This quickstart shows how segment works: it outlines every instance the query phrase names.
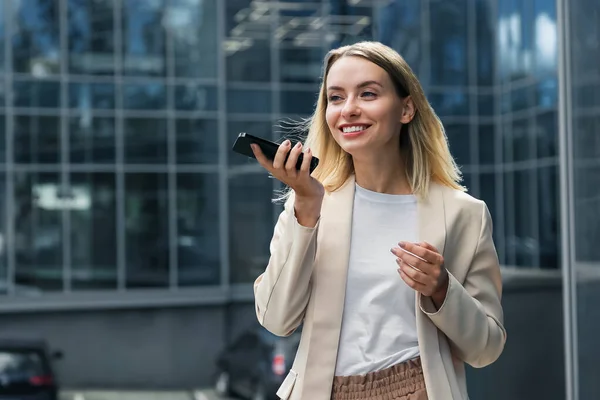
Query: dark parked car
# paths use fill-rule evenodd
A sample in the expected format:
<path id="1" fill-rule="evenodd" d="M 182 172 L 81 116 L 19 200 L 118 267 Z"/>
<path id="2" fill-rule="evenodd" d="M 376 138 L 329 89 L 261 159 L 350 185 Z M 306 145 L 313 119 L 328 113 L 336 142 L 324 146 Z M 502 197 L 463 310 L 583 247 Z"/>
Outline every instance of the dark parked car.
<path id="1" fill-rule="evenodd" d="M 287 337 L 278 337 L 268 332 L 262 326 L 245 332 L 219 355 L 217 362 L 216 390 L 221 396 L 238 395 L 248 399 L 257 400 L 277 399 L 276 392 L 288 373 L 297 351 L 300 340 L 300 329 L 296 330 L 293 334 Z"/>
<path id="2" fill-rule="evenodd" d="M 63 355 L 59 351 L 51 355 L 45 342 L 33 340 L 14 340 L 0 339 L 0 400 L 58 400 L 58 387 L 51 363 L 51 358 L 59 358 Z"/>

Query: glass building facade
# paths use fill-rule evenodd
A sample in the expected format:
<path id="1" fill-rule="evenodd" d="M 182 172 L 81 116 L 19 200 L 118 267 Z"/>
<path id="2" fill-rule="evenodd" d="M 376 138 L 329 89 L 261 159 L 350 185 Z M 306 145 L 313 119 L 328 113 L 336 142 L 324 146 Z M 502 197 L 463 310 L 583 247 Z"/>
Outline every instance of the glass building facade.
<path id="1" fill-rule="evenodd" d="M 600 276 L 600 135 L 598 7 L 592 0 L 170 0 L 9 0 L 0 4 L 0 181 L 0 293 L 17 305 L 21 299 L 77 299 L 78 293 L 92 293 L 114 299 L 124 294 L 152 289 L 154 294 L 195 293 L 200 300 L 212 293 L 240 293 L 239 298 L 250 300 L 250 284 L 263 270 L 268 258 L 268 245 L 279 208 L 270 202 L 277 185 L 257 164 L 229 151 L 240 130 L 280 140 L 288 121 L 309 117 L 315 102 L 324 54 L 331 48 L 361 40 L 378 40 L 398 50 L 418 74 L 430 101 L 444 123 L 451 147 L 471 194 L 486 201 L 493 216 L 495 238 L 502 266 L 511 270 L 559 270 L 569 258 L 564 258 L 564 232 L 574 233 L 572 260 L 579 272 Z M 560 138 L 560 112 L 567 114 L 572 144 L 572 232 L 561 228 L 562 204 Z M 560 31 L 557 10 L 568 10 L 569 70 L 559 69 Z M 569 73 L 570 101 L 561 109 L 559 81 Z M 586 290 L 573 291 L 579 305 L 586 308 Z M 579 309 L 579 335 L 584 335 L 586 310 Z"/>

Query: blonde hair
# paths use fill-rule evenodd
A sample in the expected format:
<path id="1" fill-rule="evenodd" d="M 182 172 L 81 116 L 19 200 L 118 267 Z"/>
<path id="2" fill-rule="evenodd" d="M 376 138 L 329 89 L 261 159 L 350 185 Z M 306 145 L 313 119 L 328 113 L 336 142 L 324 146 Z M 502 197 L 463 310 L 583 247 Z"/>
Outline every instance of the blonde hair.
<path id="1" fill-rule="evenodd" d="M 408 180 L 414 194 L 421 198 L 426 197 L 431 181 L 462 191 L 466 190 L 460 183 L 462 179 L 461 173 L 449 150 L 447 139 L 442 123 L 427 100 L 418 79 L 404 59 L 393 49 L 380 43 L 365 41 L 342 47 L 329 51 L 324 61 L 322 82 L 314 114 L 307 122 L 308 134 L 305 144 L 321 161 L 312 175 L 323 184 L 326 190 L 334 191 L 340 188 L 354 172 L 352 157 L 342 149 L 334 139 L 326 123 L 327 93 L 327 76 L 332 65 L 341 58 L 350 56 L 361 57 L 376 64 L 388 73 L 400 98 L 411 96 L 416 110 L 412 121 L 402 127 L 399 150 L 402 155 Z"/>

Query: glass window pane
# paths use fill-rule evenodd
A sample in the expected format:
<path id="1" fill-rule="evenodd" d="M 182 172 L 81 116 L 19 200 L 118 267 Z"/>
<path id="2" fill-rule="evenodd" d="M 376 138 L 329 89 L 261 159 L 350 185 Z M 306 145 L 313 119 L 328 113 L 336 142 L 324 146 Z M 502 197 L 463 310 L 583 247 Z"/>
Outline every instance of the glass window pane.
<path id="1" fill-rule="evenodd" d="M 14 172 L 14 182 L 15 214 L 14 218 L 15 242 L 15 282 L 18 292 L 35 294 L 39 291 L 59 291 L 63 289 L 63 244 L 62 211 L 68 203 L 65 193 L 61 186 L 60 175 L 56 173 Z"/>
<path id="2" fill-rule="evenodd" d="M 270 140 L 272 137 L 272 128 L 273 124 L 269 121 L 229 121 L 228 123 L 227 134 L 229 138 L 228 143 L 228 149 L 231 149 L 240 132 L 246 132 L 250 134 Z M 258 165 L 254 159 L 232 152 L 228 152 L 228 161 L 229 165 L 243 165 L 254 164 Z"/>
<path id="3" fill-rule="evenodd" d="M 281 48 L 279 52 L 281 65 L 280 70 L 280 80 L 283 82 L 306 83 L 320 83 L 320 78 L 324 55 L 322 48 L 316 47 L 299 48 L 296 46 L 291 46 L 286 48 Z"/>
<path id="4" fill-rule="evenodd" d="M 510 111 L 515 112 L 523 111 L 528 110 L 534 107 L 535 95 L 535 86 L 529 85 L 524 86 L 513 89 L 510 95 Z"/>
<path id="5" fill-rule="evenodd" d="M 477 105 L 478 115 L 481 117 L 491 117 L 495 116 L 495 106 L 496 94 L 481 94 L 477 96 L 477 100 L 478 104 Z"/>
<path id="6" fill-rule="evenodd" d="M 5 67 L 5 45 L 8 43 L 7 39 L 6 24 L 6 19 L 5 7 L 0 7 L 0 73 L 5 73 L 6 68 Z M 4 96 L 4 94 L 1 95 Z"/>
<path id="7" fill-rule="evenodd" d="M 168 11 L 164 22 L 167 26 L 172 42 L 174 57 L 174 74 L 178 77 L 203 78 L 217 78 L 217 50 L 218 46 L 217 39 L 217 2 L 222 0 L 171 0 L 168 6 Z"/>
<path id="8" fill-rule="evenodd" d="M 42 77 L 52 74 L 58 74 L 60 70 L 59 1 L 22 0 L 17 2 L 13 1 L 14 14 L 13 29 L 11 41 L 13 48 L 13 68 L 15 72 L 24 73 L 29 73 L 36 77 Z"/>
<path id="9" fill-rule="evenodd" d="M 475 1 L 476 47 L 477 77 L 477 84 L 480 86 L 494 86 L 495 64 L 495 56 L 494 52 L 495 48 L 494 38 L 495 24 L 492 5 L 494 3 L 487 1 Z"/>
<path id="10" fill-rule="evenodd" d="M 166 92 L 164 84 L 156 83 L 145 83 L 141 84 L 123 84 L 123 105 L 125 109 L 134 110 L 164 110 L 166 107 Z"/>
<path id="11" fill-rule="evenodd" d="M 584 116 L 574 119 L 574 124 L 573 131 L 576 132 L 574 143 L 574 156 L 576 159 L 583 160 L 587 159 L 592 160 L 596 160 L 600 159 L 600 111 L 594 115 Z"/>
<path id="12" fill-rule="evenodd" d="M 266 82 L 271 80 L 271 61 L 270 40 L 273 35 L 271 31 L 271 21 L 269 7 L 252 7 L 251 0 L 226 0 L 225 41 L 222 45 L 226 56 L 227 78 L 232 81 L 255 81 Z"/>
<path id="13" fill-rule="evenodd" d="M 164 287 L 169 285 L 169 238 L 167 180 L 167 174 L 141 173 L 127 173 L 125 177 L 125 211 L 126 257 L 126 284 L 127 288 L 140 287 Z"/>
<path id="14" fill-rule="evenodd" d="M 7 242 L 7 229 L 6 206 L 6 174 L 2 173 L 0 176 L 0 244 L 0 294 L 6 294 L 7 292 L 8 281 L 7 266 L 8 257 L 7 256 L 8 251 Z"/>
<path id="15" fill-rule="evenodd" d="M 167 16 L 165 10 L 164 0 L 143 1 L 135 0 L 123 0 L 123 69 L 125 75 L 134 76 L 163 76 L 167 75 L 165 24 L 163 23 Z"/>
<path id="16" fill-rule="evenodd" d="M 431 84 L 446 86 L 466 86 L 468 82 L 468 57 L 467 34 L 468 29 L 466 0 L 447 0 L 436 3 L 434 7 L 429 7 L 431 32 Z"/>
<path id="17" fill-rule="evenodd" d="M 220 264 L 219 205 L 218 192 L 219 183 L 217 174 L 177 174 L 177 211 L 178 235 L 176 239 L 178 266 L 178 284 L 182 286 L 205 285 L 216 285 L 220 283 Z"/>
<path id="18" fill-rule="evenodd" d="M 544 268 L 555 269 L 559 268 L 560 263 L 559 259 L 560 235 L 559 229 L 560 221 L 559 196 L 559 179 L 557 166 L 539 168 L 537 172 L 538 198 L 536 206 L 538 214 L 539 228 L 539 241 L 540 267 Z"/>
<path id="19" fill-rule="evenodd" d="M 273 188 L 273 180 L 268 178 L 267 172 L 255 174 L 241 174 L 230 178 L 229 197 L 229 253 L 231 269 L 230 275 L 231 283 L 252 283 L 265 269 L 269 259 L 269 244 L 273 233 L 274 219 L 273 205 L 271 201 L 274 195 Z"/>
<path id="20" fill-rule="evenodd" d="M 115 31 L 116 27 L 114 16 L 115 0 L 92 1 L 68 0 L 67 6 L 68 20 L 69 72 L 76 74 L 111 75 L 115 74 Z"/>
<path id="21" fill-rule="evenodd" d="M 6 121 L 6 116 L 4 115 L 0 115 L 0 162 L 5 162 L 6 158 L 6 129 L 5 131 L 6 125 L 5 126 Z"/>
<path id="22" fill-rule="evenodd" d="M 14 151 L 14 159 L 16 163 L 59 163 L 60 159 L 60 118 L 53 116 L 15 116 Z"/>
<path id="23" fill-rule="evenodd" d="M 28 81 L 15 80 L 13 83 L 13 101 L 14 107 L 21 108 L 59 108 L 61 105 L 61 89 L 59 81 L 33 80 L 26 80 Z"/>
<path id="24" fill-rule="evenodd" d="M 285 90 L 281 92 L 280 97 L 281 112 L 284 113 L 289 114 L 312 115 L 315 108 L 318 96 L 319 88 L 315 87 L 300 91 L 301 90 Z"/>
<path id="25" fill-rule="evenodd" d="M 76 109 L 89 112 L 90 109 L 102 109 L 111 110 L 115 108 L 115 85 L 111 83 L 100 83 L 74 82 L 69 84 L 69 108 Z"/>
<path id="26" fill-rule="evenodd" d="M 531 122 L 529 118 L 524 119 L 513 120 L 512 131 L 513 161 L 525 161 L 533 159 L 532 154 L 532 149 L 530 137 L 532 130 Z"/>
<path id="27" fill-rule="evenodd" d="M 227 109 L 228 113 L 263 113 L 267 114 L 271 112 L 271 90 L 251 90 L 229 89 L 227 91 Z"/>
<path id="28" fill-rule="evenodd" d="M 421 12 L 421 2 L 418 0 L 391 0 L 376 8 L 375 27 L 375 39 L 393 48 L 400 53 L 417 75 L 422 71 L 420 67 L 422 43 L 421 33 L 422 29 Z"/>
<path id="29" fill-rule="evenodd" d="M 505 252 L 503 259 L 506 265 L 511 266 L 515 266 L 516 264 L 515 258 L 518 241 L 515 232 L 515 210 L 518 205 L 515 200 L 514 187 L 514 172 L 511 171 L 503 173 L 503 190 L 502 195 L 503 197 L 505 230 L 504 234 L 505 242 Z"/>
<path id="30" fill-rule="evenodd" d="M 178 119 L 176 122 L 176 159 L 178 164 L 217 164 L 219 159 L 218 134 L 218 124 L 216 120 L 205 120 L 193 118 L 194 119 Z"/>
<path id="31" fill-rule="evenodd" d="M 495 164 L 495 126 L 492 124 L 479 124 L 478 127 L 479 155 L 479 164 L 486 165 L 491 165 Z"/>
<path id="32" fill-rule="evenodd" d="M 70 128 L 70 137 L 69 142 L 70 162 L 74 163 L 99 164 L 112 164 L 115 160 L 115 121 L 113 117 L 92 117 L 85 114 L 69 118 Z"/>
<path id="33" fill-rule="evenodd" d="M 210 86 L 193 83 L 184 84 L 175 86 L 174 100 L 176 109 L 184 111 L 218 111 L 218 92 L 216 86 Z"/>
<path id="34" fill-rule="evenodd" d="M 72 173 L 70 177 L 70 193 L 72 205 L 70 209 L 71 239 L 71 251 L 72 285 L 73 289 L 117 289 L 117 259 L 115 175 L 111 173 Z"/>
<path id="35" fill-rule="evenodd" d="M 470 128 L 469 124 L 446 124 L 445 128 L 448 139 L 450 150 L 455 160 L 458 165 L 470 165 L 472 162 L 471 151 Z"/>
<path id="36" fill-rule="evenodd" d="M 454 90 L 450 91 L 442 91 L 444 92 L 433 91 L 428 95 L 428 99 L 438 116 L 442 117 L 449 116 L 465 116 L 471 114 L 469 104 L 469 94 L 459 90 Z"/>
<path id="37" fill-rule="evenodd" d="M 538 158 L 556 157 L 558 154 L 558 117 L 556 111 L 547 111 L 536 116 L 536 129 L 537 151 Z M 580 135 L 586 132 L 579 127 L 574 127 L 575 132 L 579 132 Z"/>
<path id="38" fill-rule="evenodd" d="M 167 161 L 167 125 L 166 120 L 158 118 L 125 118 L 124 123 L 125 149 L 125 162 L 131 164 L 165 164 Z"/>
<path id="39" fill-rule="evenodd" d="M 537 203 L 532 197 L 532 189 L 535 170 L 522 170 L 514 172 L 514 203 L 511 204 L 514 209 L 515 235 L 512 245 L 516 254 L 516 265 L 522 267 L 538 267 L 536 257 L 539 250 L 539 243 L 537 239 L 536 227 L 533 224 L 533 217 L 536 211 L 534 207 Z"/>
<path id="40" fill-rule="evenodd" d="M 356 1 L 330 0 L 330 15 L 326 31 L 328 34 L 326 37 L 330 48 L 334 48 L 365 40 L 372 40 L 372 35 L 373 7 L 370 7 L 366 4 Z M 318 47 L 322 45 L 322 40 L 323 34 L 313 36 L 313 45 Z"/>

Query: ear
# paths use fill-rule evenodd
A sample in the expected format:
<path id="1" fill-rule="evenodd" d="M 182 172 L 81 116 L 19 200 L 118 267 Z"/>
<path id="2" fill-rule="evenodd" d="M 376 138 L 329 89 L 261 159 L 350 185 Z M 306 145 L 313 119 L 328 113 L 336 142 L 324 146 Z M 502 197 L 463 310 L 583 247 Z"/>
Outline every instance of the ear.
<path id="1" fill-rule="evenodd" d="M 399 121 L 403 124 L 407 124 L 412 121 L 413 118 L 415 114 L 416 110 L 414 103 L 411 96 L 407 96 L 406 98 L 402 99 L 402 104 L 403 104 L 401 117 Z"/>

